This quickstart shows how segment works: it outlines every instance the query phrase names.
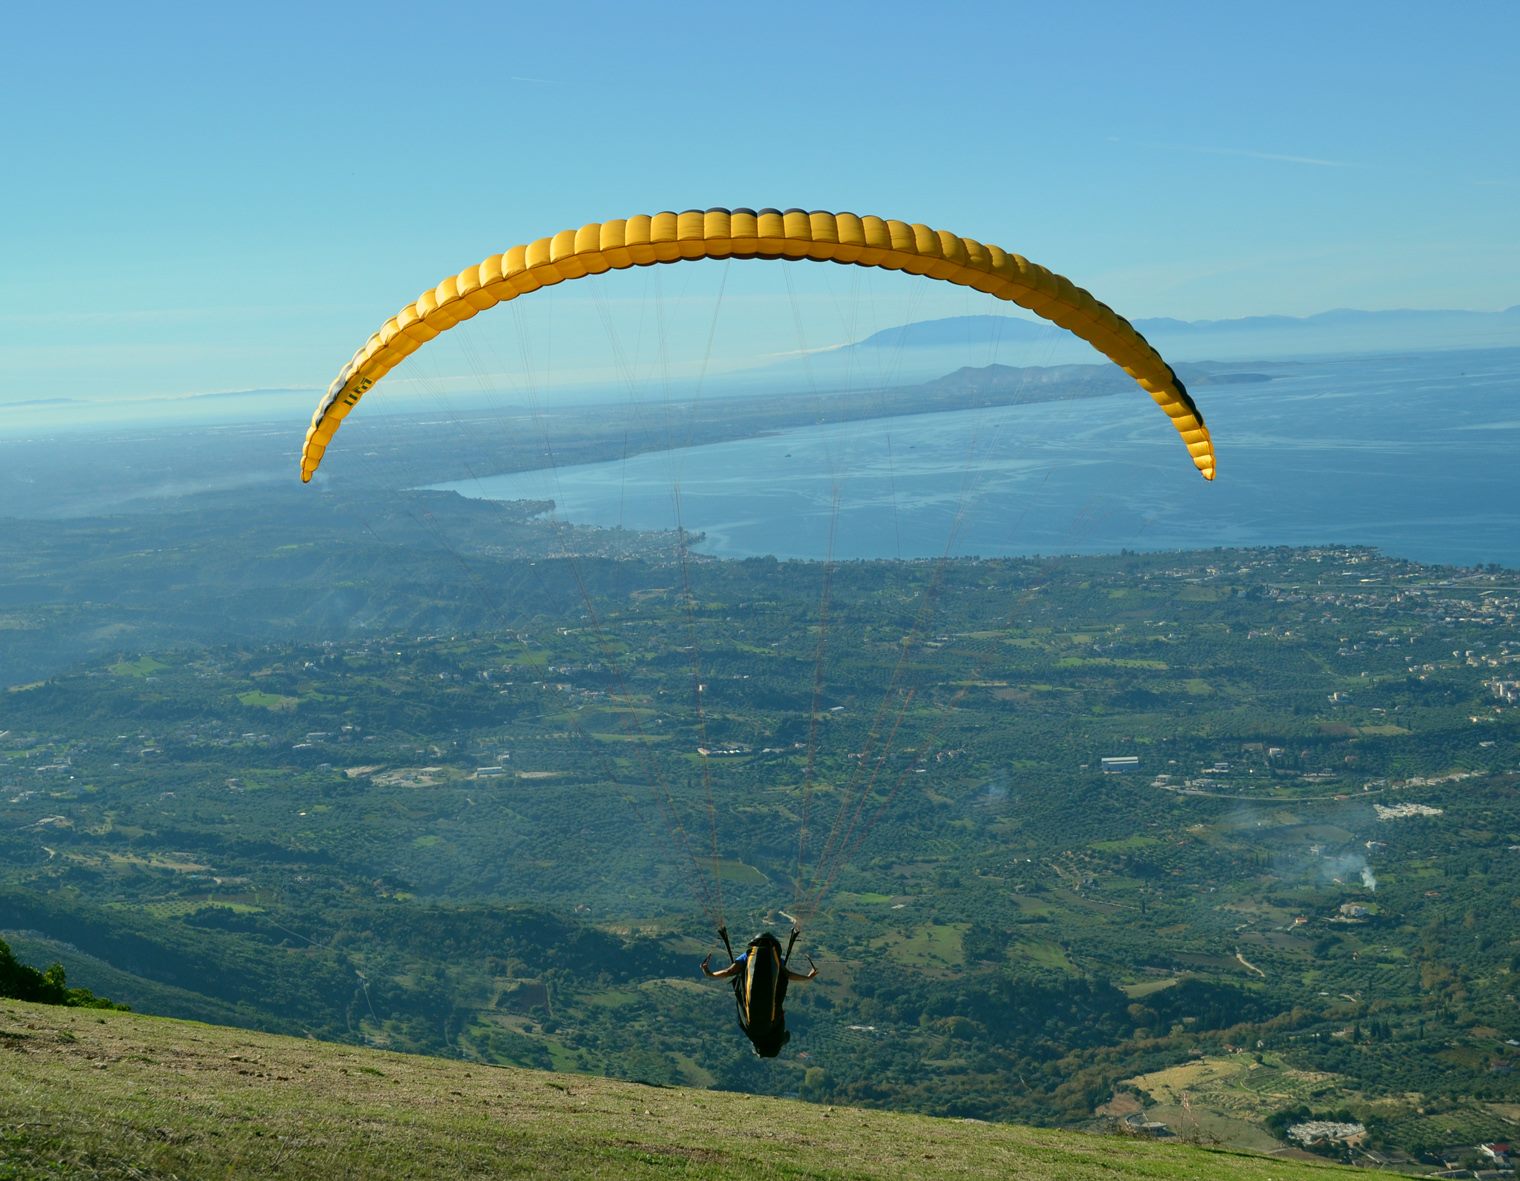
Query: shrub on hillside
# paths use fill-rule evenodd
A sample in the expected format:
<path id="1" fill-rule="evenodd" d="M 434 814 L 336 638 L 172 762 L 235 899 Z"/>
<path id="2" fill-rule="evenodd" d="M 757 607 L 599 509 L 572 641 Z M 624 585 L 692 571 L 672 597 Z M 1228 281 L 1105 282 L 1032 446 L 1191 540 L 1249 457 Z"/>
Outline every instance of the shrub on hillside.
<path id="1" fill-rule="evenodd" d="M 64 967 L 56 962 L 44 971 L 40 971 L 17 960 L 5 940 L 0 940 L 0 997 L 47 1004 L 126 1010 L 128 1006 L 116 1004 L 103 998 L 98 998 L 88 989 L 67 987 Z"/>

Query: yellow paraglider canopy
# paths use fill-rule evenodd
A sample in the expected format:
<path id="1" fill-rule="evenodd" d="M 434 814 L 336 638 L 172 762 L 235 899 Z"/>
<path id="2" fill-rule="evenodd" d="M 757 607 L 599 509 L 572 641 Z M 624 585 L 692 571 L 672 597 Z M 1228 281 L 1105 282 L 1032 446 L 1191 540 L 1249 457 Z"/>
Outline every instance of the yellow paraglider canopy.
<path id="1" fill-rule="evenodd" d="M 1129 322 L 1070 280 L 997 247 L 916 224 L 848 213 L 737 209 L 657 213 L 591 224 L 518 246 L 446 279 L 388 320 L 341 370 L 314 413 L 301 456 L 301 479 L 309 482 L 342 421 L 369 388 L 407 356 L 444 331 L 494 305 L 560 282 L 618 269 L 698 259 L 745 258 L 824 261 L 901 271 L 969 287 L 1022 306 L 1080 337 L 1122 367 L 1170 417 L 1204 479 L 1214 479 L 1215 461 L 1210 437 L 1199 410 L 1173 370 Z"/>

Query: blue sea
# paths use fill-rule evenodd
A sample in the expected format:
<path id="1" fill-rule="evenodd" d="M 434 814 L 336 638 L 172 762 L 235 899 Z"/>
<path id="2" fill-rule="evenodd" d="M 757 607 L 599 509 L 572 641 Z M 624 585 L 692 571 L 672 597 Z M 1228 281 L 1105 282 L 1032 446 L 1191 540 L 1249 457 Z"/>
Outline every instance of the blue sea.
<path id="1" fill-rule="evenodd" d="M 1262 369 L 1277 376 L 1265 382 L 1199 385 L 1193 392 L 1213 434 L 1219 465 L 1217 481 L 1203 482 L 1169 424 L 1144 393 L 792 429 L 767 436 L 594 464 L 442 484 L 467 496 L 497 499 L 549 498 L 567 522 L 640 530 L 684 529 L 704 536 L 698 548 L 713 555 L 852 559 L 1055 554 L 1245 546 L 1342 544 L 1374 546 L 1389 554 L 1436 564 L 1520 566 L 1520 349 L 1302 361 Z"/>

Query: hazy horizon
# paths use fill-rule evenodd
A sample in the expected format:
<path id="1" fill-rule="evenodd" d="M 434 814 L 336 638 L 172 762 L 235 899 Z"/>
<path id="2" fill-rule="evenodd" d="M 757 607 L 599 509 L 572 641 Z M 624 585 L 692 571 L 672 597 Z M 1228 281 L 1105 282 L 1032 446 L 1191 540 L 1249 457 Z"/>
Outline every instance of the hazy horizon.
<path id="1" fill-rule="evenodd" d="M 884 388 L 929 380 L 965 366 L 1006 365 L 1024 368 L 1108 364 L 1084 342 L 1031 316 L 990 312 L 904 322 L 799 355 L 671 364 L 655 396 L 677 398 L 753 394 L 778 385 L 855 388 L 872 375 L 851 358 L 880 343 L 890 347 L 897 332 L 908 335 L 911 343 L 893 348 L 891 365 L 878 371 Z M 1262 316 L 1220 321 L 1141 321 L 1137 325 L 1173 363 L 1285 361 L 1439 351 L 1520 347 L 1520 306 L 1490 312 L 1336 309 L 1306 317 Z M 288 421 L 301 430 L 325 387 L 226 390 L 120 398 L 53 397 L 0 400 L 0 439 L 59 430 L 208 423 L 237 424 Z M 514 373 L 493 378 L 479 371 L 431 372 L 419 379 L 404 362 L 364 404 L 365 415 L 418 413 L 445 396 L 466 407 L 491 406 L 517 398 L 526 407 L 551 390 L 555 401 L 579 406 L 627 402 L 634 384 L 605 357 L 601 369 L 560 379 L 546 372 L 528 389 Z M 969 337 L 946 341 L 911 342 L 913 329 L 955 327 L 959 321 L 980 322 Z M 998 321 L 1028 332 L 1025 339 L 997 339 L 998 333 L 980 326 Z M 598 330 L 598 346 L 606 350 L 606 334 Z"/>

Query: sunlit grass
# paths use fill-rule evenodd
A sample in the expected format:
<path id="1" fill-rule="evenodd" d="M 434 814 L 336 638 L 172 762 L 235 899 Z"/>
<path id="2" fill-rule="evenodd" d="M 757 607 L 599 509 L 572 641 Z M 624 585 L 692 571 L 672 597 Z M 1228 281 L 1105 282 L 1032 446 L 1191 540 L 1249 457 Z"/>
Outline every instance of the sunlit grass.
<path id="1" fill-rule="evenodd" d="M 142 655 L 131 661 L 120 661 L 108 667 L 109 671 L 118 676 L 141 677 L 146 677 L 171 666 L 148 655 Z"/>
<path id="2" fill-rule="evenodd" d="M 19 1179 L 163 1177 L 288 1178 L 625 1177 L 731 1178 L 737 1170 L 748 1176 L 802 1178 L 998 1177 L 1018 1181 L 1115 1181 L 1119 1179 L 1258 1181 L 1365 1176 L 1364 1172 L 1131 1139 L 821 1106 L 734 1093 L 685 1090 L 416 1057 L 146 1017 L 0 1002 L 0 1176 Z"/>
<path id="3" fill-rule="evenodd" d="M 256 690 L 250 690 L 237 695 L 238 701 L 245 706 L 252 708 L 262 708 L 274 711 L 285 711 L 292 710 L 301 703 L 299 698 Z"/>

